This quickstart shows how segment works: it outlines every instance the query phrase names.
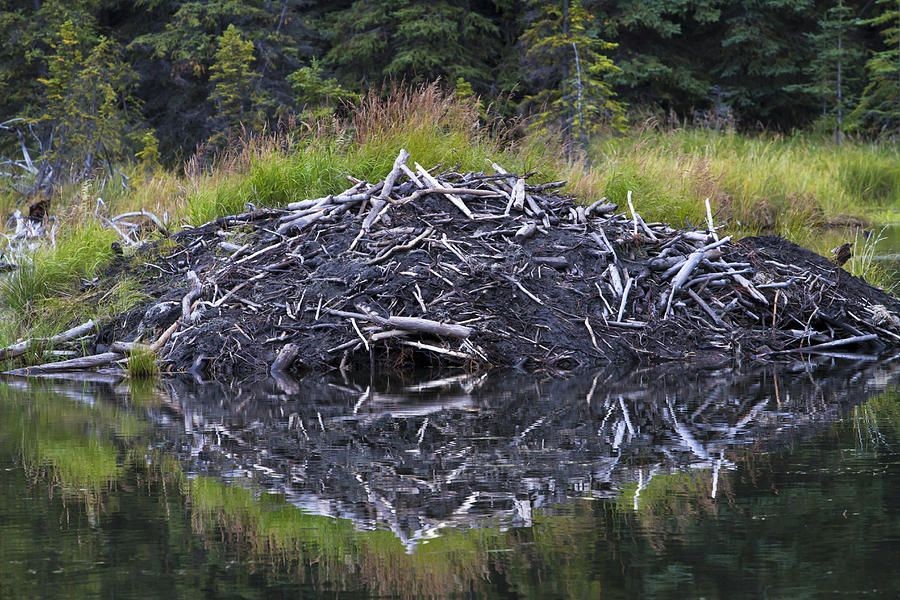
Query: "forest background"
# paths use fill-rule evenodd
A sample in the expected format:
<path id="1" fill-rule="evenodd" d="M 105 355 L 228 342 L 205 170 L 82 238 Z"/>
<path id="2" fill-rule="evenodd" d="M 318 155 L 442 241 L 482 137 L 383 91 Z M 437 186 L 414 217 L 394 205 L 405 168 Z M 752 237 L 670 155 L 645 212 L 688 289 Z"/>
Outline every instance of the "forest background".
<path id="1" fill-rule="evenodd" d="M 462 97 L 480 96 L 484 121 L 528 117 L 529 129 L 556 131 L 568 147 L 586 146 L 591 138 L 649 121 L 721 129 L 826 132 L 840 142 L 845 135 L 892 141 L 900 131 L 900 3 L 895 0 L 554 0 L 188 0 L 3 0 L 0 21 L 0 156 L 18 157 L 17 167 L 31 171 L 30 191 L 66 180 L 80 180 L 101 169 L 133 161 L 175 166 L 201 148 L 223 147 L 235 131 L 258 131 L 282 121 L 309 123 L 345 109 L 364 92 L 390 82 L 411 85 L 436 80 Z"/>

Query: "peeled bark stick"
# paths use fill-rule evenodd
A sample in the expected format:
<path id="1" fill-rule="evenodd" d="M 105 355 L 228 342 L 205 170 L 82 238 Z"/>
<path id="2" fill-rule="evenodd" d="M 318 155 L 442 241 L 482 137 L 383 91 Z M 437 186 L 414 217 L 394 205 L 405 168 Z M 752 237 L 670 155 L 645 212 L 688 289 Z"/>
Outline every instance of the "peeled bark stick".
<path id="1" fill-rule="evenodd" d="M 672 285 L 673 291 L 676 291 L 684 285 L 693 271 L 705 257 L 705 252 L 701 249 L 690 254 L 685 262 L 676 273 L 672 280 Z"/>
<path id="2" fill-rule="evenodd" d="M 513 187 L 511 200 L 514 208 L 520 212 L 524 210 L 525 196 L 525 180 L 519 177 Z"/>
<path id="3" fill-rule="evenodd" d="M 520 227 L 515 233 L 514 237 L 517 241 L 521 241 L 529 238 L 533 236 L 537 229 L 536 224 L 532 222 L 528 222 Z"/>
<path id="4" fill-rule="evenodd" d="M 607 202 L 607 197 L 603 197 L 589 205 L 585 210 L 587 216 L 608 214 L 614 212 L 618 207 L 616 204 Z"/>
<path id="5" fill-rule="evenodd" d="M 621 303 L 618 312 L 616 320 L 617 321 L 621 322 L 623 318 L 626 306 L 630 291 L 633 285 L 634 279 L 630 277 L 628 277 L 627 281 L 622 297 Z M 627 270 L 626 275 L 627 277 Z"/>
<path id="6" fill-rule="evenodd" d="M 814 345 L 794 349 L 790 349 L 767 353 L 768 354 L 803 353 L 810 352 L 815 352 L 822 350 L 854 344 L 860 344 L 879 340 L 878 334 L 868 334 L 866 335 L 854 336 Z"/>
<path id="7" fill-rule="evenodd" d="M 153 349 L 151 345 L 135 342 L 114 342 L 109 346 L 109 351 L 121 354 L 128 355 L 137 352 L 154 353 Z"/>
<path id="8" fill-rule="evenodd" d="M 718 236 L 715 229 L 714 225 L 713 218 L 710 201 L 710 198 L 706 198 L 705 202 L 708 230 L 714 240 L 718 240 Z"/>
<path id="9" fill-rule="evenodd" d="M 443 185 L 418 163 L 414 164 L 419 175 L 427 186 L 433 188 L 448 188 L 452 186 Z M 460 197 L 455 194 L 445 193 L 443 195 L 471 220 L 474 220 L 474 215 Z"/>
<path id="10" fill-rule="evenodd" d="M 370 209 L 361 226 L 360 231 L 351 243 L 348 250 L 354 250 L 358 243 L 369 231 L 381 214 L 382 210 L 386 207 L 389 198 L 397 179 L 403 171 L 402 169 L 410 155 L 405 149 L 401 149 L 393 164 L 393 167 L 385 179 L 379 195 L 377 199 L 373 201 Z"/>
<path id="11" fill-rule="evenodd" d="M 186 320 L 190 317 L 193 301 L 199 298 L 202 292 L 202 285 L 195 271 L 191 270 L 186 273 L 187 281 L 191 284 L 191 288 L 187 294 L 182 298 L 182 319 Z"/>
<path id="12" fill-rule="evenodd" d="M 592 232 L 591 235 L 592 239 L 600 245 L 608 249 L 613 256 L 614 262 L 618 264 L 619 260 L 617 254 L 615 250 L 605 234 L 601 226 L 597 232 Z"/>
<path id="13" fill-rule="evenodd" d="M 161 219 L 153 213 L 144 209 L 140 209 L 142 210 L 123 213 L 112 218 L 111 222 L 117 222 L 124 219 L 136 217 L 143 217 L 149 220 L 163 235 L 168 236 L 169 232 L 167 228 Z"/>
<path id="14" fill-rule="evenodd" d="M 718 315 L 697 293 L 688 288 L 687 293 L 714 322 L 714 323 L 720 327 L 728 329 L 728 326 Z"/>
<path id="15" fill-rule="evenodd" d="M 91 320 L 87 322 L 60 333 L 49 338 L 33 338 L 16 343 L 0 350 L 0 360 L 4 360 L 16 357 L 24 354 L 36 346 L 45 344 L 52 345 L 63 343 L 83 336 L 91 332 L 97 325 Z"/>
<path id="16" fill-rule="evenodd" d="M 471 360 L 473 357 L 469 354 L 419 342 L 400 340 L 400 344 L 412 347 L 419 349 L 463 359 Z"/>
<path id="17" fill-rule="evenodd" d="M 369 321 L 392 328 L 431 334 L 448 337 L 466 338 L 470 336 L 473 330 L 471 328 L 460 325 L 443 323 L 436 321 L 422 318 L 393 316 L 388 318 L 384 318 L 374 314 L 367 314 L 350 312 L 331 309 L 327 309 L 325 312 L 342 317 Z"/>
<path id="18" fill-rule="evenodd" d="M 295 360 L 301 349 L 301 345 L 293 343 L 288 343 L 281 349 L 270 367 L 270 373 L 282 373 L 288 370 Z"/>
<path id="19" fill-rule="evenodd" d="M 78 371 L 98 367 L 105 366 L 123 358 L 123 355 L 117 352 L 108 352 L 62 361 L 49 363 L 16 369 L 5 372 L 6 375 L 21 376 L 27 376 L 69 371 Z"/>

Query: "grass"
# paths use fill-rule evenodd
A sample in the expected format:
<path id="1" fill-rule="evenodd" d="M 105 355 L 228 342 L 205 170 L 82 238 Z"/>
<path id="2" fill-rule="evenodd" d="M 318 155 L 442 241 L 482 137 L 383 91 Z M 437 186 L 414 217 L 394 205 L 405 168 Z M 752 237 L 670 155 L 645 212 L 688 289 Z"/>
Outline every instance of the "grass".
<path id="1" fill-rule="evenodd" d="M 703 199 L 709 197 L 720 215 L 733 230 L 744 233 L 776 233 L 802 243 L 814 237 L 818 226 L 860 223 L 888 223 L 900 217 L 900 150 L 894 147 L 849 142 L 838 148 L 827 140 L 799 135 L 789 138 L 767 135 L 753 137 L 699 130 L 679 130 L 668 132 L 651 131 L 595 142 L 590 153 L 593 169 L 599 175 L 594 185 L 613 201 L 623 203 L 626 191 L 633 190 L 638 208 L 646 217 L 677 223 L 700 223 L 703 218 Z"/>
<path id="2" fill-rule="evenodd" d="M 158 376 L 159 371 L 156 354 L 148 350 L 136 349 L 129 355 L 127 365 L 128 375 L 133 379 L 148 379 Z"/>
<path id="3" fill-rule="evenodd" d="M 61 225 L 56 245 L 37 250 L 32 263 L 0 282 L 0 345 L 21 337 L 52 334 L 86 317 L 108 318 L 142 301 L 138 282 L 118 283 L 107 297 L 82 289 L 81 282 L 97 276 L 114 257 L 110 244 L 118 238 L 93 215 L 101 197 L 108 215 L 145 207 L 177 225 L 199 225 L 221 216 L 244 211 L 247 205 L 275 206 L 337 192 L 348 187 L 347 175 L 376 181 L 388 172 L 399 149 L 405 147 L 416 161 L 429 168 L 436 165 L 463 170 L 489 170 L 493 160 L 513 172 L 534 172 L 540 180 L 563 179 L 569 180 L 568 192 L 587 202 L 605 196 L 623 206 L 627 192 L 632 189 L 637 209 L 649 220 L 664 220 L 677 225 L 704 223 L 704 198 L 711 198 L 718 222 L 738 236 L 772 231 L 825 254 L 835 243 L 821 235 L 823 226 L 900 221 L 900 149 L 852 142 L 838 148 L 823 139 L 807 137 L 747 136 L 696 130 L 637 131 L 627 136 L 596 140 L 583 158 L 570 160 L 553 139 L 524 138 L 511 143 L 512 133 L 480 125 L 478 107 L 442 92 L 435 84 L 408 90 L 394 90 L 387 97 L 374 93 L 363 99 L 350 118 L 244 137 L 212 161 L 201 152 L 186 163 L 183 173 L 131 167 L 127 191 L 120 176 L 63 187 L 53 201 Z M 864 253 L 849 268 L 883 285 L 888 279 Z M 0 197 L 0 207 L 10 205 L 10 197 Z"/>

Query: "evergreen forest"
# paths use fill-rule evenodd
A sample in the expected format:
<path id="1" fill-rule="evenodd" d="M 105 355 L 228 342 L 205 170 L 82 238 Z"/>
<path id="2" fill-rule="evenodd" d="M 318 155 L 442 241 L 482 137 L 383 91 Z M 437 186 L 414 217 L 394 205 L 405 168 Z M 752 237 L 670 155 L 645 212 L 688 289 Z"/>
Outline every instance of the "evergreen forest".
<path id="1" fill-rule="evenodd" d="M 28 171 L 36 188 L 64 181 L 79 181 L 119 164 L 135 162 L 176 166 L 202 148 L 224 148 L 235 133 L 261 132 L 285 123 L 311 124 L 346 112 L 366 92 L 435 81 L 461 98 L 477 97 L 484 122 L 519 123 L 532 131 L 553 131 L 572 148 L 650 120 L 741 131 L 819 131 L 835 138 L 895 139 L 900 131 L 900 3 L 894 0 L 328 0 L 3 0 L 0 16 L 0 151 L 7 177 Z"/>

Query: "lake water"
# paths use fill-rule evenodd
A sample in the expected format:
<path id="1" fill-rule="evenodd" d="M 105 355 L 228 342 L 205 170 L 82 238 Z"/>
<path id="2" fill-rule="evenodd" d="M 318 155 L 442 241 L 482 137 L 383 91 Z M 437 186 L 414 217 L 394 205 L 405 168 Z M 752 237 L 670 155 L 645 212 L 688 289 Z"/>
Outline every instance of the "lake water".
<path id="1" fill-rule="evenodd" d="M 0 381 L 0 598 L 346 598 L 442 596 L 500 598 L 751 598 L 898 597 L 900 584 L 900 360 L 879 364 L 798 363 L 759 370 L 688 371 L 677 366 L 629 373 L 607 370 L 559 380 L 515 373 L 489 377 L 420 376 L 377 382 L 349 379 L 265 382 L 246 387 L 174 381 L 154 385 Z"/>

